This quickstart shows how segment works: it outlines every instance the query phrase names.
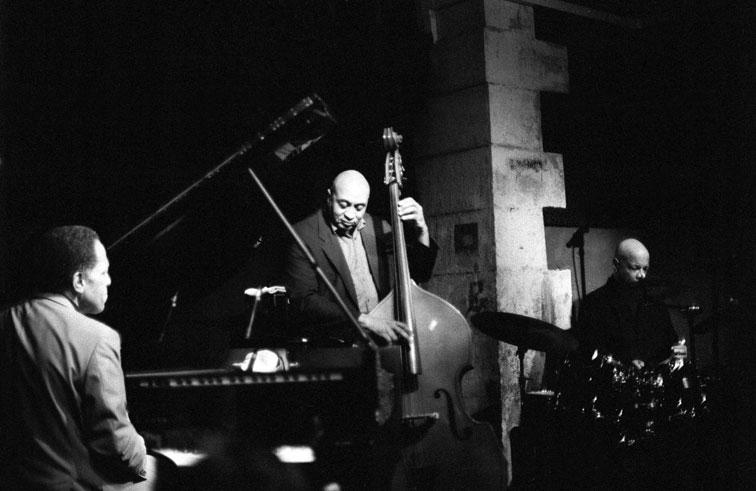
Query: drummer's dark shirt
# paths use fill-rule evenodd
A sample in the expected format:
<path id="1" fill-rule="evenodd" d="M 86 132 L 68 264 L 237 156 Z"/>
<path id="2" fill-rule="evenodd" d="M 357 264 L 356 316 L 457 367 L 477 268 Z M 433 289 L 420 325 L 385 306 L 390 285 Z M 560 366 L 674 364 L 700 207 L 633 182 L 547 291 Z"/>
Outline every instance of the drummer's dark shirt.
<path id="1" fill-rule="evenodd" d="M 583 353 L 591 353 L 597 348 L 601 354 L 610 354 L 626 364 L 638 358 L 648 364 L 657 364 L 671 355 L 671 346 L 677 343 L 677 335 L 672 324 L 669 313 L 665 307 L 648 299 L 642 286 L 627 286 L 610 277 L 605 285 L 586 296 L 580 307 L 576 333 Z"/>

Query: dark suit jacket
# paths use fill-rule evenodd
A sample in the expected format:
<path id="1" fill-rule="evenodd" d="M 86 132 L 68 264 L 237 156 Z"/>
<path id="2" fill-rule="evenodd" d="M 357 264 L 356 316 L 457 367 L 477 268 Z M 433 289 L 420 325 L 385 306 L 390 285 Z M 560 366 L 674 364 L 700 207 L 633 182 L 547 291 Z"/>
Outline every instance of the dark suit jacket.
<path id="1" fill-rule="evenodd" d="M 18 304 L 0 313 L 0 415 L 6 425 L 7 433 L 0 444 L 11 446 L 11 464 L 22 484 L 19 489 L 78 490 L 98 489 L 104 482 L 125 481 L 144 476 L 145 444 L 131 423 L 127 413 L 124 380 L 120 359 L 120 337 L 117 332 L 101 323 L 78 312 L 64 295 L 46 294 Z"/>
<path id="2" fill-rule="evenodd" d="M 678 339 L 666 307 L 647 298 L 641 288 L 634 292 L 624 289 L 611 276 L 607 284 L 586 296 L 580 307 L 577 335 L 582 351 L 587 354 L 598 348 L 601 354 L 611 354 L 626 364 L 637 358 L 652 365 L 669 357 L 671 353 L 671 346 L 677 343 Z"/>
<path id="3" fill-rule="evenodd" d="M 352 326 L 346 324 L 346 318 L 326 284 L 315 272 L 305 256 L 293 242 L 288 250 L 284 273 L 284 282 L 295 314 L 299 314 L 305 332 L 349 342 L 355 340 L 357 334 Z M 312 252 L 316 262 L 355 316 L 359 317 L 359 312 L 356 291 L 339 242 L 321 210 L 311 215 L 295 225 L 295 230 Z M 364 218 L 366 224 L 360 233 L 366 251 L 371 273 L 380 298 L 385 297 L 390 291 L 393 279 L 390 271 L 389 254 L 392 249 L 391 227 L 388 223 L 366 214 Z M 407 246 L 411 277 L 417 282 L 427 281 L 431 277 L 437 252 L 437 245 L 431 240 L 431 247 L 408 242 Z"/>

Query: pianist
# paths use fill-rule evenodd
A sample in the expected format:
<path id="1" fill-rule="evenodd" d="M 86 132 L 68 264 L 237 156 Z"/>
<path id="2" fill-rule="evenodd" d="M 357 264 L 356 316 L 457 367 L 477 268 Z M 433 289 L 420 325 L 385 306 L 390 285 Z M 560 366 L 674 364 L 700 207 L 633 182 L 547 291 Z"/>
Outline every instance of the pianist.
<path id="1" fill-rule="evenodd" d="M 26 265 L 37 293 L 0 313 L 0 454 L 0 490 L 100 490 L 105 484 L 141 482 L 148 478 L 148 459 L 144 442 L 131 423 L 126 410 L 126 399 L 120 356 L 120 339 L 117 332 L 86 315 L 99 313 L 104 309 L 110 282 L 106 252 L 95 231 L 82 226 L 64 226 L 47 231 L 31 245 L 32 258 Z"/>
<path id="2" fill-rule="evenodd" d="M 391 244 L 389 224 L 366 213 L 371 188 L 364 176 L 355 170 L 347 170 L 336 176 L 327 192 L 326 206 L 295 225 L 295 229 L 310 249 L 318 265 L 323 271 L 364 329 L 389 343 L 408 336 L 405 324 L 391 319 L 377 318 L 368 314 L 390 290 L 387 251 Z M 293 243 L 289 249 L 284 272 L 284 280 L 295 314 L 301 315 L 303 324 L 314 331 L 305 334 L 351 344 L 356 338 L 355 328 L 349 325 L 336 300 L 316 273 L 301 250 Z M 412 277 L 419 282 L 427 281 L 431 276 L 438 248 L 430 238 L 422 207 L 412 198 L 404 198 L 398 202 L 398 212 L 408 231 L 408 254 Z"/>

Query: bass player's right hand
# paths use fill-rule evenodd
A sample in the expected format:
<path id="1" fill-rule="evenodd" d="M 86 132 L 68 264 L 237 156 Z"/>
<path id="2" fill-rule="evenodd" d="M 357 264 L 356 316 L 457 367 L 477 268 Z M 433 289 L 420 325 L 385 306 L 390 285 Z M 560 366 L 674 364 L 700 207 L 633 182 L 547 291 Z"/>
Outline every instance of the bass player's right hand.
<path id="1" fill-rule="evenodd" d="M 385 319 L 372 316 L 369 314 L 361 314 L 358 319 L 363 328 L 383 338 L 389 343 L 397 341 L 401 337 L 409 340 L 409 329 L 405 323 L 391 319 Z"/>

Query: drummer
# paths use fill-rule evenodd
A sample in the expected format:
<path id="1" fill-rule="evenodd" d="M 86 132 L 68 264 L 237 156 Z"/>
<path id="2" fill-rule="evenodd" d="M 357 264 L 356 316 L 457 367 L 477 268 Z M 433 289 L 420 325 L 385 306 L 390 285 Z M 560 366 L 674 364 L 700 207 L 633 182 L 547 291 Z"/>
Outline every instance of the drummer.
<path id="1" fill-rule="evenodd" d="M 671 360 L 679 366 L 687 355 L 686 345 L 679 341 L 665 306 L 649 301 L 643 284 L 650 266 L 650 254 L 646 247 L 638 240 L 630 238 L 621 241 L 616 248 L 613 260 L 614 272 L 605 285 L 587 295 L 580 306 L 576 335 L 583 351 L 590 353 L 597 349 L 599 353 L 611 355 L 622 362 L 640 369 Z"/>

